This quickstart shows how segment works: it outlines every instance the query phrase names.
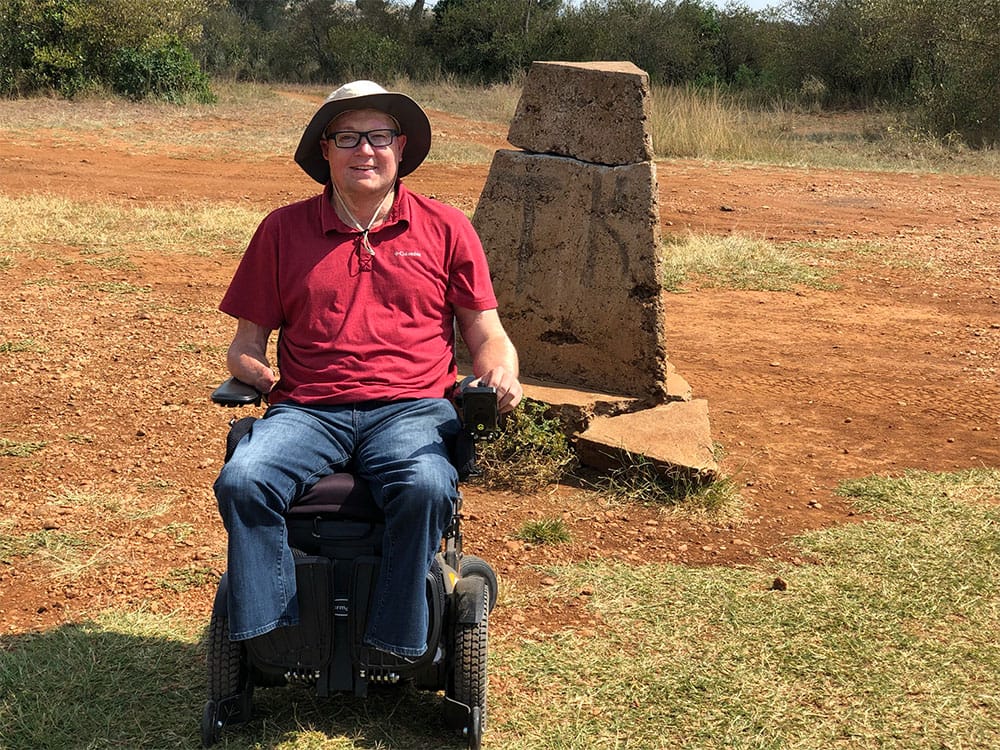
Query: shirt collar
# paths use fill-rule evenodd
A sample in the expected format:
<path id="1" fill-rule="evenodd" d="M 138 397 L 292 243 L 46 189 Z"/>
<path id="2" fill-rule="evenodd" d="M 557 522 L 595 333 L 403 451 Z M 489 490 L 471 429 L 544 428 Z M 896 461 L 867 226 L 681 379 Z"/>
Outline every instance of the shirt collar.
<path id="1" fill-rule="evenodd" d="M 344 234 L 355 234 L 359 231 L 345 223 L 337 214 L 333 204 L 333 189 L 332 182 L 328 181 L 321 196 L 319 196 L 320 204 L 320 217 L 323 234 L 329 234 L 333 232 Z M 371 232 L 377 233 L 384 228 L 403 222 L 409 223 L 409 192 L 398 179 L 395 188 L 396 192 L 394 201 L 384 222 Z"/>

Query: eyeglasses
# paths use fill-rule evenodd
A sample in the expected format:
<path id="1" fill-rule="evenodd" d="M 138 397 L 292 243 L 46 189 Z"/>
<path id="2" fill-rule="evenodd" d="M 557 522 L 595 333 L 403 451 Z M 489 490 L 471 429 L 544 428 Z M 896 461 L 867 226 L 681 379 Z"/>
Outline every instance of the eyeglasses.
<path id="1" fill-rule="evenodd" d="M 363 138 L 374 148 L 383 148 L 391 145 L 399 133 L 392 129 L 377 129 L 363 132 L 359 131 L 338 131 L 324 134 L 324 140 L 332 141 L 337 148 L 344 149 L 357 147 Z"/>

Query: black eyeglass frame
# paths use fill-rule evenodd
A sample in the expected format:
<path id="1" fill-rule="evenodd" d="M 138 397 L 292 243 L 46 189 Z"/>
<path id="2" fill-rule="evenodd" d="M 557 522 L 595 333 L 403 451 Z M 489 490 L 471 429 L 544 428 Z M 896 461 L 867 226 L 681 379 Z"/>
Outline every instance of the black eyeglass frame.
<path id="1" fill-rule="evenodd" d="M 367 131 L 357 131 L 349 130 L 335 131 L 331 133 L 324 133 L 322 139 L 333 143 L 336 148 L 344 149 L 355 148 L 360 145 L 362 139 L 366 140 L 372 148 L 386 148 L 392 144 L 401 133 L 397 130 L 390 128 L 380 128 Z M 380 134 L 382 133 L 389 133 L 388 140 L 385 144 L 377 144 L 372 141 L 371 134 Z M 352 135 L 355 137 L 352 143 L 342 145 L 337 142 L 337 136 L 342 135 Z"/>

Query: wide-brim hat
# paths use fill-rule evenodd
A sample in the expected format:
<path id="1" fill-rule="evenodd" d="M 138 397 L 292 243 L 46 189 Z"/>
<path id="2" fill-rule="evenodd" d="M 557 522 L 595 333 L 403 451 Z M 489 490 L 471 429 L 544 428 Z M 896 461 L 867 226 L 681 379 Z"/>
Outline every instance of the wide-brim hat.
<path id="1" fill-rule="evenodd" d="M 324 184 L 330 179 L 329 166 L 321 151 L 320 141 L 327 125 L 340 114 L 351 110 L 374 109 L 388 114 L 398 122 L 401 133 L 406 136 L 406 143 L 397 174 L 401 177 L 413 172 L 422 162 L 429 152 L 431 141 L 431 130 L 429 120 L 420 106 L 406 94 L 388 91 L 373 81 L 361 80 L 343 85 L 328 96 L 305 129 L 295 154 L 295 160 L 305 172 L 319 183 Z"/>

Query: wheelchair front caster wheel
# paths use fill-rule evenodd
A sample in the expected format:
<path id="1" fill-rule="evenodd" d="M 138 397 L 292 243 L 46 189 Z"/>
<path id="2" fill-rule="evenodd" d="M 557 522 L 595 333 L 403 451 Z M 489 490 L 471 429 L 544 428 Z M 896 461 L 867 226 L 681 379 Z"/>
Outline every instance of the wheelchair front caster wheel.
<path id="1" fill-rule="evenodd" d="M 223 726 L 222 722 L 218 719 L 218 707 L 215 701 L 210 700 L 206 702 L 201 723 L 201 739 L 203 748 L 208 748 L 217 743 L 220 739 Z"/>
<path id="2" fill-rule="evenodd" d="M 483 732 L 482 719 L 482 713 L 479 706 L 474 706 L 471 711 L 469 719 L 469 724 L 466 730 L 469 750 L 480 750 L 481 746 Z"/>

